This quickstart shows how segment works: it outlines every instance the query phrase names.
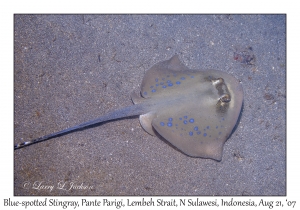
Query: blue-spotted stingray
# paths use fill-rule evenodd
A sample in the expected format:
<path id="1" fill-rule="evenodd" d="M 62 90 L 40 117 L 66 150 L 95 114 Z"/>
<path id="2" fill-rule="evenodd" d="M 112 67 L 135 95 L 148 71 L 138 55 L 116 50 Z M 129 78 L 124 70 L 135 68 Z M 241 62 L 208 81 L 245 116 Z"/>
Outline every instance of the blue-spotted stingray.
<path id="1" fill-rule="evenodd" d="M 236 124 L 240 113 L 243 101 L 243 91 L 242 86 L 236 78 L 224 72 L 215 70 L 192 70 L 187 67 L 179 60 L 178 55 L 174 55 L 171 59 L 157 63 L 147 71 L 142 81 L 140 94 L 132 93 L 131 96 L 134 105 L 130 106 L 111 112 L 96 119 L 29 141 L 17 144 L 13 148 L 18 149 L 39 142 L 63 135 L 95 124 L 126 117 L 139 115 L 140 122 L 145 131 L 152 135 L 160 135 L 182 152 L 189 156 L 195 157 L 208 158 L 220 161 L 222 158 L 223 146 Z"/>

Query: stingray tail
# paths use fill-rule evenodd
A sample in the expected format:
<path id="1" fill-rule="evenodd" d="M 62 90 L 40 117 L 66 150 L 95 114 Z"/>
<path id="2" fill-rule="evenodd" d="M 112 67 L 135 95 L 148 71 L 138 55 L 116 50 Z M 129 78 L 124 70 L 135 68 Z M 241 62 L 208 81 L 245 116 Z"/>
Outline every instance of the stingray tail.
<path id="1" fill-rule="evenodd" d="M 14 150 L 18 149 L 40 142 L 47 140 L 73 132 L 84 128 L 104 122 L 127 117 L 132 116 L 140 115 L 146 112 L 145 107 L 143 104 L 139 104 L 135 105 L 122 108 L 104 115 L 96 119 L 77 125 L 57 132 L 43 136 L 39 138 L 24 142 L 14 145 Z"/>

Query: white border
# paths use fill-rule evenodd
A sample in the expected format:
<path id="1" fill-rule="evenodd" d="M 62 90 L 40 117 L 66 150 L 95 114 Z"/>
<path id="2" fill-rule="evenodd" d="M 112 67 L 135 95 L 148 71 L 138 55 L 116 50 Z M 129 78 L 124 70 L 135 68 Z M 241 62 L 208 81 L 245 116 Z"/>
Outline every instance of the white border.
<path id="1" fill-rule="evenodd" d="M 1 122 L 0 126 L 1 130 L 1 182 L 0 180 L 1 191 L 0 202 L 3 206 L 3 199 L 8 198 L 16 200 L 34 200 L 34 197 L 14 197 L 13 192 L 13 91 L 13 14 L 18 13 L 287 13 L 287 110 L 287 158 L 288 162 L 287 167 L 287 197 L 262 197 L 265 199 L 286 201 L 286 199 L 297 201 L 297 206 L 300 205 L 299 195 L 297 196 L 300 186 L 299 182 L 300 172 L 299 167 L 300 135 L 297 133 L 300 114 L 299 96 L 300 90 L 298 78 L 300 78 L 299 71 L 299 36 L 299 16 L 298 5 L 285 1 L 279 1 L 271 0 L 263 1 L 253 0 L 249 2 L 237 1 L 177 1 L 165 1 L 161 0 L 141 1 L 136 0 L 118 1 L 87 1 L 83 1 L 79 4 L 75 1 L 59 1 L 55 0 L 47 1 L 24 1 L 19 0 L 10 2 L 1 3 L 1 51 L 0 89 L 1 91 Z M 254 200 L 259 201 L 260 197 L 236 197 L 237 200 Z M 80 200 L 84 197 L 57 197 L 62 200 Z M 201 197 L 208 199 L 215 199 L 210 197 Z M 45 197 L 37 197 L 42 200 Z"/>

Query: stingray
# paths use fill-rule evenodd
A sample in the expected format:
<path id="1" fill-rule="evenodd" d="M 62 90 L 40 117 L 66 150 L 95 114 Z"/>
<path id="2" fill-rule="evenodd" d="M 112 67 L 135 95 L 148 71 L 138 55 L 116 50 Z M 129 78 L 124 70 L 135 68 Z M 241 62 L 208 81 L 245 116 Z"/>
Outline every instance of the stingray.
<path id="1" fill-rule="evenodd" d="M 142 82 L 140 94 L 132 93 L 131 96 L 134 105 L 117 110 L 104 115 L 96 119 L 26 142 L 16 144 L 14 148 L 17 149 L 69 133 L 92 125 L 126 117 L 140 115 L 139 119 L 141 125 L 145 131 L 152 135 L 162 137 L 186 155 L 194 157 L 208 158 L 220 161 L 222 158 L 223 148 L 224 144 L 232 132 L 238 120 L 243 101 L 243 91 L 242 86 L 238 80 L 232 76 L 222 71 L 214 70 L 192 70 L 187 67 L 179 60 L 178 55 L 174 55 L 171 59 L 157 63 L 146 72 Z"/>

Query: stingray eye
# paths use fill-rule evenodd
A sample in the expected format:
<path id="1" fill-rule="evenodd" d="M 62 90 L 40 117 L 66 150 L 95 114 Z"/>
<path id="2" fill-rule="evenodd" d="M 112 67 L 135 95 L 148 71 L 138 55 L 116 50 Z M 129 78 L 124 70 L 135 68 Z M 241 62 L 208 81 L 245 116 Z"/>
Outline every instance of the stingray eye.
<path id="1" fill-rule="evenodd" d="M 222 102 L 223 102 L 227 103 L 231 101 L 231 98 L 229 94 L 223 94 L 220 98 L 219 100 Z"/>
<path id="2" fill-rule="evenodd" d="M 224 83 L 224 79 L 223 78 L 219 78 L 217 79 L 213 79 L 212 81 L 213 85 L 222 85 Z"/>

